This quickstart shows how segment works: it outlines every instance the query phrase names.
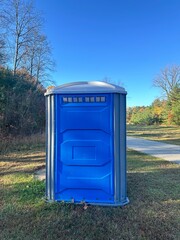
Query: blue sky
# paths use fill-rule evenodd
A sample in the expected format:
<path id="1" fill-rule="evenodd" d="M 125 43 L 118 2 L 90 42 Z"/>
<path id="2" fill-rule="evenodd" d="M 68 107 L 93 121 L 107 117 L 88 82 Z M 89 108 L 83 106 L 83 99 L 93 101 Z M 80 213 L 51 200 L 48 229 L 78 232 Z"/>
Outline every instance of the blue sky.
<path id="1" fill-rule="evenodd" d="M 152 86 L 153 79 L 164 67 L 174 64 L 180 64 L 180 0 L 78 0 L 35 0 L 38 9 L 44 13 L 45 20 L 45 31 L 51 43 L 56 64 L 56 71 L 52 76 L 58 85 L 68 82 L 77 81 L 84 81 L 101 80 L 106 77 L 116 83 L 121 82 L 122 86 L 128 91 L 127 100 L 128 106 L 145 105 L 151 104 L 153 100 L 161 95 L 160 91 Z"/>

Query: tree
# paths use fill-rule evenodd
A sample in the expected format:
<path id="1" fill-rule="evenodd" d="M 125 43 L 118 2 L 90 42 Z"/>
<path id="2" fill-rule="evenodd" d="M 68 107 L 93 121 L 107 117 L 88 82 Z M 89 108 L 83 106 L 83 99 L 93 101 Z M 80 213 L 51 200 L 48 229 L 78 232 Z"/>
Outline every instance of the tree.
<path id="1" fill-rule="evenodd" d="M 178 84 L 172 89 L 171 93 L 168 98 L 167 103 L 167 108 L 169 113 L 169 117 L 168 119 L 170 123 L 173 123 L 177 125 L 180 125 L 180 84 Z"/>
<path id="2" fill-rule="evenodd" d="M 162 70 L 161 71 L 159 75 L 154 79 L 153 84 L 156 87 L 160 88 L 163 92 L 164 93 L 166 98 L 168 98 L 170 95 L 172 91 L 176 85 L 180 84 L 180 65 L 176 65 L 168 67 L 167 67 Z"/>
<path id="3" fill-rule="evenodd" d="M 6 62 L 7 56 L 5 49 L 6 49 L 5 39 L 4 36 L 5 38 L 4 34 L 5 36 L 3 29 L 3 24 L 2 24 L 4 19 L 4 15 L 2 10 L 0 10 L 0 66 L 1 66 Z M 0 0 L 0 4 L 2 8 L 4 5 L 4 0 Z"/>
<path id="4" fill-rule="evenodd" d="M 115 84 L 115 85 L 123 87 L 124 85 L 122 81 L 120 80 L 115 81 L 117 80 L 113 80 L 109 77 L 105 76 L 101 81 L 103 81 L 107 83 Z"/>
<path id="5" fill-rule="evenodd" d="M 131 123 L 138 125 L 151 125 L 155 123 L 155 121 L 154 116 L 152 112 L 152 108 L 150 107 L 139 107 L 135 109 L 137 110 L 132 114 L 131 121 Z"/>
<path id="6" fill-rule="evenodd" d="M 32 34 L 34 30 L 39 31 L 40 28 L 42 23 L 40 16 L 34 9 L 32 1 L 18 0 L 9 0 L 8 2 L 7 0 L 3 11 L 3 26 L 6 30 L 7 37 L 13 54 L 13 70 L 14 74 L 16 73 L 17 69 L 23 67 L 21 66 L 23 57 L 26 55 L 26 46 L 31 43 L 32 43 Z"/>
<path id="7" fill-rule="evenodd" d="M 36 82 L 41 82 L 48 81 L 49 77 L 49 72 L 53 71 L 55 66 L 54 60 L 53 62 L 51 55 L 52 56 L 51 48 L 49 42 L 48 43 L 47 38 L 45 35 L 41 35 L 40 38 L 39 44 L 37 45 L 36 60 L 35 70 L 36 72 L 35 76 L 36 78 Z"/>
<path id="8" fill-rule="evenodd" d="M 1 37 L 0 39 L 0 66 L 4 64 L 6 61 L 7 56 L 5 52 L 5 42 Z"/>
<path id="9" fill-rule="evenodd" d="M 55 70 L 54 69 L 55 64 L 52 58 L 52 53 L 51 48 L 46 36 L 42 32 L 42 26 L 43 20 L 40 14 L 34 8 L 32 0 L 3 0 L 2 10 L 0 10 L 0 16 L 1 20 L 0 22 L 1 28 L 6 37 L 8 44 L 6 44 L 9 48 L 11 58 L 11 62 L 13 70 L 14 75 L 20 70 L 25 69 L 36 83 L 42 82 L 52 82 L 50 79 L 50 72 Z"/>
<path id="10" fill-rule="evenodd" d="M 154 116 L 154 121 L 156 124 L 160 124 L 164 122 L 163 121 L 167 118 L 166 107 L 166 102 L 165 100 L 155 99 L 151 105 L 152 112 Z"/>
<path id="11" fill-rule="evenodd" d="M 42 19 L 40 14 L 35 9 L 31 0 L 0 0 L 0 134 L 9 135 L 7 134 L 14 135 L 18 134 L 22 135 L 35 133 L 40 131 L 44 131 L 45 116 L 44 95 L 45 90 L 42 82 L 49 80 L 49 72 L 54 70 L 54 62 L 52 59 L 52 54 L 50 44 L 42 31 Z M 7 57 L 10 58 L 7 66 L 10 68 L 3 67 Z"/>
<path id="12" fill-rule="evenodd" d="M 46 36 L 35 31 L 32 36 L 33 40 L 32 43 L 28 44 L 26 47 L 26 54 L 23 59 L 24 66 L 22 67 L 26 68 L 29 73 L 31 77 L 35 79 L 36 83 L 43 82 L 48 82 L 50 78 L 49 77 L 49 73 L 54 70 L 55 63 L 54 62 L 52 58 L 52 53 L 51 48 Z"/>

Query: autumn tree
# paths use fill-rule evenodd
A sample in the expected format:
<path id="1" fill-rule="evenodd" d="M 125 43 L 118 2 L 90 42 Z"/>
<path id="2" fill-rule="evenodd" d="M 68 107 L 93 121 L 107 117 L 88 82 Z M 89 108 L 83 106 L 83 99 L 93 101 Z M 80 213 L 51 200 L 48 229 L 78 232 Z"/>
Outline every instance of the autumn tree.
<path id="1" fill-rule="evenodd" d="M 166 104 L 166 100 L 161 100 L 158 98 L 156 99 L 155 99 L 151 105 L 152 113 L 153 113 L 154 121 L 156 124 L 160 124 L 164 122 L 162 121 L 165 121 L 167 117 Z"/>
<path id="2" fill-rule="evenodd" d="M 155 78 L 153 83 L 155 87 L 157 87 L 161 89 L 165 96 L 166 102 L 166 104 L 164 108 L 166 113 L 166 120 L 167 124 L 180 124 L 179 115 L 180 117 L 180 106 L 179 108 L 180 102 L 179 98 L 180 86 L 180 65 L 173 65 L 175 66 L 166 67 L 165 69 L 161 70 L 160 74 Z"/>
<path id="3" fill-rule="evenodd" d="M 180 125 L 180 84 L 177 84 L 173 89 L 171 92 L 171 93 L 168 98 L 167 103 L 167 109 L 169 113 L 168 118 L 169 123 L 173 123 L 177 125 Z"/>
<path id="4" fill-rule="evenodd" d="M 154 115 L 153 114 L 152 109 L 149 105 L 148 107 L 136 107 L 136 111 L 133 111 L 133 113 L 131 117 L 130 122 L 131 123 L 138 125 L 151 125 L 155 123 Z"/>

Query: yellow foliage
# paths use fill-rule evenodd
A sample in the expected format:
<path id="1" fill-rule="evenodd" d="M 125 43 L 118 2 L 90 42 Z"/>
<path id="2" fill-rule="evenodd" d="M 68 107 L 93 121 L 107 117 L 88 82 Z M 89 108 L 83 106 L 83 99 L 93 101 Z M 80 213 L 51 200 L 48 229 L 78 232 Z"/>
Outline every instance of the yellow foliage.
<path id="1" fill-rule="evenodd" d="M 153 108 L 153 112 L 154 114 L 159 116 L 159 114 L 160 116 L 163 111 L 165 109 L 161 106 L 154 106 Z"/>

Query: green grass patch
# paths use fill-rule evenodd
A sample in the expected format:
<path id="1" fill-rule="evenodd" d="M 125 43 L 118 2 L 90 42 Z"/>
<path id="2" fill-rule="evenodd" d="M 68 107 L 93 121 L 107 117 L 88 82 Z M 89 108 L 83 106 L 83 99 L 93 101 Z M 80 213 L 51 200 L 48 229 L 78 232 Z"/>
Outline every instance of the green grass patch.
<path id="1" fill-rule="evenodd" d="M 1 192 L 0 197 L 1 205 L 0 220 L 2 224 L 0 235 L 0 239 L 6 240 L 15 239 L 37 240 L 40 239 L 63 239 L 93 240 L 112 239 L 133 239 L 137 240 L 146 239 L 169 239 L 180 240 L 180 230 L 179 226 L 180 218 L 180 195 L 179 172 L 180 168 L 178 164 L 175 164 L 143 154 L 133 151 L 128 151 L 128 196 L 130 200 L 130 204 L 124 207 L 110 207 L 90 206 L 85 210 L 82 205 L 78 205 L 61 203 L 46 203 L 43 199 L 45 192 L 45 183 L 34 179 L 32 173 L 36 167 L 40 167 L 39 162 L 34 162 L 27 173 L 23 173 L 22 169 L 27 169 L 25 160 L 20 162 L 14 156 L 14 161 L 20 164 L 19 171 L 15 172 L 12 166 L 12 160 L 10 163 L 6 162 L 6 167 L 10 167 L 13 171 L 7 170 L 1 177 Z M 33 155 L 31 151 L 28 156 Z M 43 166 L 43 161 L 40 165 Z"/>
<path id="2" fill-rule="evenodd" d="M 128 136 L 141 137 L 145 139 L 151 140 L 158 141 L 171 144 L 180 145 L 180 127 L 178 126 L 143 126 L 127 125 L 127 132 Z"/>

